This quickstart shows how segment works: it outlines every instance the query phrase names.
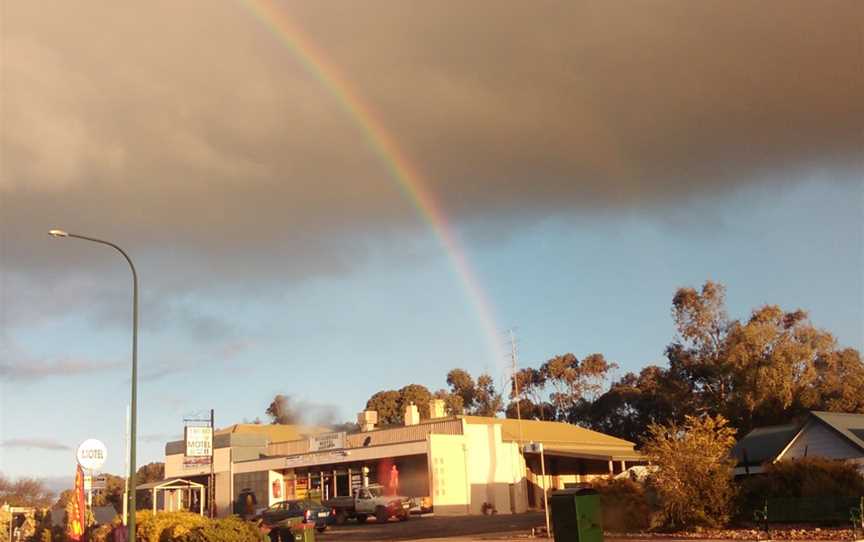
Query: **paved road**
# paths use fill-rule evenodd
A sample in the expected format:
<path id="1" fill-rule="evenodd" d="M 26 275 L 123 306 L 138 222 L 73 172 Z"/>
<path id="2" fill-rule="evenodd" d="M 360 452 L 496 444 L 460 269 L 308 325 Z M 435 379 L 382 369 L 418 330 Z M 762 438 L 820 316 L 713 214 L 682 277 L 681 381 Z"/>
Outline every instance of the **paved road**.
<path id="1" fill-rule="evenodd" d="M 482 539 L 484 535 L 492 535 L 496 533 L 520 532 L 526 534 L 532 529 L 544 525 L 544 514 L 531 512 L 517 515 L 478 516 L 434 517 L 413 517 L 407 522 L 390 521 L 385 524 L 377 524 L 371 521 L 362 526 L 352 522 L 342 526 L 330 526 L 327 531 L 317 538 L 323 542 L 355 542 L 424 540 L 438 538 L 445 538 L 476 540 Z"/>

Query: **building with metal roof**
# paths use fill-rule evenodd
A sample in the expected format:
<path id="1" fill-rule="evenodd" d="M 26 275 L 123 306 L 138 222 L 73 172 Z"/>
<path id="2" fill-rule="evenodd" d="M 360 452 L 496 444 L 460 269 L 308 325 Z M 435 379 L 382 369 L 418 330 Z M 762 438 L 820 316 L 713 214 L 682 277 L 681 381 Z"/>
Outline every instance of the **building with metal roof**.
<path id="1" fill-rule="evenodd" d="M 762 473 L 763 464 L 782 460 L 814 456 L 845 460 L 859 465 L 864 473 L 864 414 L 811 411 L 803 422 L 754 429 L 738 442 L 732 451 L 733 457 L 738 460 L 736 475 Z"/>
<path id="2" fill-rule="evenodd" d="M 430 406 L 432 418 L 421 420 L 415 405 L 407 406 L 404 426 L 377 428 L 375 412 L 359 413 L 361 431 L 354 434 L 306 432 L 299 428 L 285 430 L 297 437 L 278 441 L 265 431 L 218 431 L 213 440 L 215 502 L 219 515 L 231 514 L 250 493 L 260 506 L 316 494 L 324 498 L 351 495 L 364 484 L 377 483 L 433 508 L 436 514 L 479 514 L 493 510 L 499 513 L 516 513 L 543 506 L 542 491 L 568 487 L 624 471 L 630 465 L 644 461 L 631 442 L 566 423 L 467 416 L 446 416 L 443 401 L 434 400 Z M 166 444 L 165 478 L 181 478 L 207 485 L 211 467 L 184 456 L 184 443 L 180 441 Z"/>

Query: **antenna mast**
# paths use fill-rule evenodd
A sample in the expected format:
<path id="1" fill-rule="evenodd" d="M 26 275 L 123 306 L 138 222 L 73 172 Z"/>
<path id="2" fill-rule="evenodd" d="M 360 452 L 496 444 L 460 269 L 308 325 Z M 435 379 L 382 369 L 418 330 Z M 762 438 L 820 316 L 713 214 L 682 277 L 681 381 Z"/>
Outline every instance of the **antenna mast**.
<path id="1" fill-rule="evenodd" d="M 523 443 L 523 436 L 521 420 L 521 398 L 519 390 L 517 368 L 518 362 L 515 335 L 512 327 L 509 331 L 511 353 L 512 375 L 516 405 L 517 421 L 519 433 L 519 445 L 521 450 Z"/>

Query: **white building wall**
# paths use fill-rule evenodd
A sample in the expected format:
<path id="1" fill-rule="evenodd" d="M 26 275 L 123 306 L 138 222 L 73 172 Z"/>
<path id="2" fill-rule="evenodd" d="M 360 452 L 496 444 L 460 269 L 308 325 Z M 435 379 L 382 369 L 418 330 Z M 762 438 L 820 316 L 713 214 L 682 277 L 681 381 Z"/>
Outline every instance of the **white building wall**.
<path id="1" fill-rule="evenodd" d="M 788 459 L 801 458 L 805 456 L 805 449 L 808 456 L 818 456 L 837 459 L 844 459 L 861 458 L 863 454 L 842 436 L 822 423 L 810 421 L 802 430 L 786 451 L 779 459 Z"/>
<path id="2" fill-rule="evenodd" d="M 430 477 L 430 494 L 436 515 L 464 515 L 470 512 L 470 495 L 467 458 L 468 450 L 464 436 L 460 435 L 443 435 L 429 434 L 428 465 Z"/>
<path id="3" fill-rule="evenodd" d="M 503 451 L 503 455 L 506 459 L 507 468 L 509 472 L 508 477 L 513 481 L 510 493 L 512 499 L 511 504 L 511 510 L 515 513 L 522 513 L 528 511 L 528 495 L 527 468 L 525 460 L 518 443 L 512 442 L 507 443 L 502 443 Z"/>
<path id="4" fill-rule="evenodd" d="M 471 485 L 470 514 L 482 514 L 484 502 L 490 504 L 497 513 L 523 512 L 527 507 L 527 497 L 524 463 L 516 443 L 503 442 L 500 424 L 472 424 L 466 423 L 463 430 L 467 446 L 469 480 Z"/>

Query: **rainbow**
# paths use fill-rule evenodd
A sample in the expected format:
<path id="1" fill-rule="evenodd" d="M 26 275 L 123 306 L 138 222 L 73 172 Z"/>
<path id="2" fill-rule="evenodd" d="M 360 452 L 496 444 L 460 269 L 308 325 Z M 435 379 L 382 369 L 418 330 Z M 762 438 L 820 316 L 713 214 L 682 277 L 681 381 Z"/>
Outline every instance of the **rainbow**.
<path id="1" fill-rule="evenodd" d="M 290 49 L 308 72 L 314 76 L 339 104 L 346 113 L 361 129 L 370 148 L 386 166 L 400 191 L 431 229 L 447 255 L 456 276 L 462 285 L 470 304 L 475 311 L 485 337 L 495 368 L 504 361 L 501 331 L 497 324 L 492 304 L 481 286 L 465 252 L 446 216 L 418 170 L 411 162 L 370 106 L 351 88 L 346 79 L 337 68 L 292 19 L 289 13 L 271 0 L 246 0 L 245 4 L 256 17 L 284 44 Z"/>

